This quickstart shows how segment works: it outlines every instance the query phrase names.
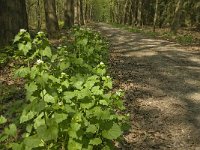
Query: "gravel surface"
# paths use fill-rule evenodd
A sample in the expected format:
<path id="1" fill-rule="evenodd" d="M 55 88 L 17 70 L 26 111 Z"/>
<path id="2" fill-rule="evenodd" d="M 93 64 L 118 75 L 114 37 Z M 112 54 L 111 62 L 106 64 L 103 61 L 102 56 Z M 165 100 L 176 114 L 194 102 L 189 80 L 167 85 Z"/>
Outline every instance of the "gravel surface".
<path id="1" fill-rule="evenodd" d="M 110 53 L 110 71 L 115 83 L 115 88 L 122 88 L 125 92 L 125 101 L 127 109 L 131 116 L 132 129 L 125 136 L 124 134 L 125 140 L 121 146 L 121 149 L 128 150 L 149 150 L 154 149 L 163 150 L 167 149 L 174 150 L 200 150 L 200 51 L 199 47 L 182 47 L 178 44 L 163 40 L 153 39 L 148 38 L 140 34 L 131 33 L 124 30 L 115 28 L 110 25 L 101 23 L 92 25 L 94 29 L 102 33 L 111 42 Z"/>

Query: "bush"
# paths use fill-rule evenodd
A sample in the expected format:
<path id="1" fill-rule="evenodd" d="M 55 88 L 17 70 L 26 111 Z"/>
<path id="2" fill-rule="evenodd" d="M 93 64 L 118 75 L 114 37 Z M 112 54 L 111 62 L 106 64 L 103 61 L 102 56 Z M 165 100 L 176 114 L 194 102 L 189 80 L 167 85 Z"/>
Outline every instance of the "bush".
<path id="1" fill-rule="evenodd" d="M 107 45 L 100 36 L 100 35 L 89 30 L 75 28 L 72 33 L 73 40 L 66 45 L 54 48 L 50 44 L 44 33 L 39 32 L 34 39 L 31 39 L 29 33 L 23 30 L 16 36 L 14 41 L 19 50 L 16 54 L 17 58 L 24 61 L 24 65 L 19 68 L 14 75 L 17 77 L 24 78 L 26 81 L 25 90 L 26 88 L 26 98 L 28 102 L 20 118 L 20 122 L 25 128 L 22 138 L 8 146 L 15 150 L 44 149 L 67 149 L 72 150 L 113 149 L 113 140 L 120 139 L 127 124 L 127 115 L 123 115 L 121 111 L 125 109 L 121 99 L 123 95 L 120 91 L 113 93 L 111 92 L 112 86 L 111 78 L 106 73 L 106 65 L 105 65 L 107 53 Z M 17 132 L 14 124 L 11 124 L 3 133 L 0 137 L 1 141 L 5 140 L 4 136 L 15 136 Z"/>

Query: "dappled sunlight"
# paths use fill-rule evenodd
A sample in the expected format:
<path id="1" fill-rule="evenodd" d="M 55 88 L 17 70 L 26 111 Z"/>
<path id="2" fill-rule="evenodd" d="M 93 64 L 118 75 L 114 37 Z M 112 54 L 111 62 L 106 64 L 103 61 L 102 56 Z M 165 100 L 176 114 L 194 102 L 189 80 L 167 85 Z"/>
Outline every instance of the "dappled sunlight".
<path id="1" fill-rule="evenodd" d="M 184 143 L 187 143 L 188 147 L 195 142 L 198 145 L 200 145 L 200 114 L 200 63 L 199 65 L 200 59 L 198 51 L 189 51 L 183 48 L 178 44 L 162 40 L 156 40 L 144 37 L 139 34 L 135 34 L 109 27 L 110 28 L 101 28 L 108 25 L 100 25 L 98 28 L 102 33 L 108 37 L 111 44 L 111 61 L 110 68 L 113 78 L 116 82 L 116 87 L 125 90 L 125 102 L 128 109 L 127 111 L 131 113 L 132 129 L 129 134 L 125 135 L 125 138 L 130 146 L 143 147 L 145 150 L 153 145 L 162 145 L 163 149 L 167 147 L 176 147 L 183 148 Z"/>
<path id="2" fill-rule="evenodd" d="M 197 101 L 199 102 L 196 102 L 200 104 L 200 90 L 197 94 L 197 92 L 191 93 L 187 95 L 187 98 L 190 99 L 195 102 Z M 199 109 L 200 109 L 200 108 L 199 107 Z"/>

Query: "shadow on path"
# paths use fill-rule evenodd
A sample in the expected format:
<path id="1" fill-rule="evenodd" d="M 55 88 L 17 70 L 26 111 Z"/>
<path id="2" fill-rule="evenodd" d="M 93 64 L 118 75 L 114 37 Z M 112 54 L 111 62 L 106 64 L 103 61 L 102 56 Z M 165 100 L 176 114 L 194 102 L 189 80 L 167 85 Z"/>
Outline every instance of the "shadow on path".
<path id="1" fill-rule="evenodd" d="M 136 34 L 121 30 L 105 24 L 97 24 L 92 26 L 107 37 L 111 44 L 110 53 L 110 68 L 111 74 L 114 79 L 116 88 L 124 89 L 126 93 L 125 102 L 127 106 L 127 110 L 131 114 L 132 128 L 130 132 L 125 137 L 125 143 L 122 149 L 174 149 L 195 150 L 200 149 L 200 51 L 193 51 L 182 48 L 180 45 L 163 40 L 159 40 L 147 38 L 140 34 Z"/>

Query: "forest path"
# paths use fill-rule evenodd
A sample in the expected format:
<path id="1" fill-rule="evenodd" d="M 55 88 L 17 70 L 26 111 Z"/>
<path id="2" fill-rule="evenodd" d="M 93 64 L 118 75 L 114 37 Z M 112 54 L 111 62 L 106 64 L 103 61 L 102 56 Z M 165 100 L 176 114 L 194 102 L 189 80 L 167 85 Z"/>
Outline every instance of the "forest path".
<path id="1" fill-rule="evenodd" d="M 111 42 L 110 53 L 110 71 L 115 83 L 116 88 L 120 88 L 126 91 L 125 100 L 128 110 L 131 115 L 132 130 L 125 137 L 126 140 L 122 149 L 139 149 L 149 150 L 151 149 L 196 150 L 200 150 L 200 51 L 187 49 L 182 47 L 178 44 L 163 40 L 154 39 L 148 38 L 140 34 L 131 33 L 124 30 L 115 28 L 110 25 L 101 23 L 99 24 L 92 25 L 94 29 L 101 32 Z"/>

